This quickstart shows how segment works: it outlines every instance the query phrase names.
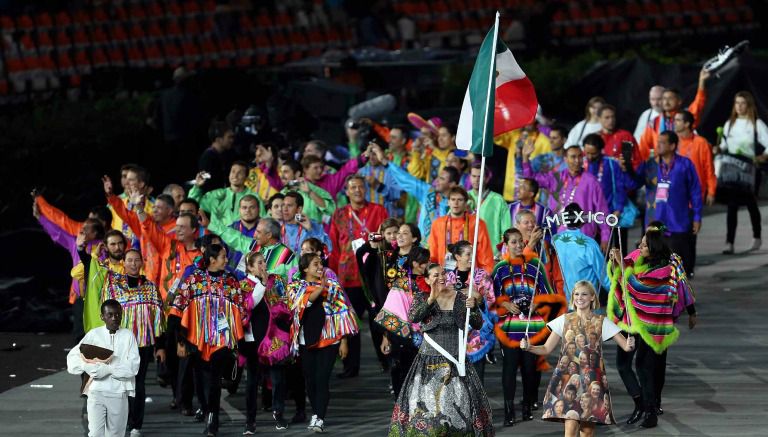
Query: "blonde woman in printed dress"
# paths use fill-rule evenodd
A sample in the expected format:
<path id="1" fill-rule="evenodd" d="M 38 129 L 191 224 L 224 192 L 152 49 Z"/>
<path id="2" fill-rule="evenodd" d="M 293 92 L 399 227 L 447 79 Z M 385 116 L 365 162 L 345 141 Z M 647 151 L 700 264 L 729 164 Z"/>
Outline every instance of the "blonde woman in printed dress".
<path id="1" fill-rule="evenodd" d="M 567 365 L 578 372 L 570 374 L 569 383 L 564 386 L 560 383 L 564 376 L 563 369 L 560 363 L 554 371 L 544 399 L 544 420 L 565 422 L 565 436 L 579 436 L 586 437 L 594 435 L 596 424 L 615 425 L 602 355 L 602 343 L 587 346 L 585 342 L 563 343 L 561 350 L 561 362 L 563 357 L 576 357 Z M 595 334 L 604 341 L 614 339 L 620 347 L 626 351 L 634 350 L 634 338 L 626 339 L 621 333 L 619 327 L 604 316 L 592 313 L 599 305 L 594 287 L 589 281 L 578 281 L 574 286 L 572 304 L 574 311 L 559 317 L 547 324 L 552 332 L 544 345 L 534 346 L 526 339 L 521 340 L 521 348 L 537 355 L 546 355 L 552 352 L 561 338 L 572 336 L 590 338 L 590 334 Z M 594 367 L 589 365 L 589 360 L 581 361 L 577 358 L 582 352 L 599 354 Z M 567 347 L 576 344 L 575 355 L 569 355 Z M 585 347 L 579 351 L 579 344 Z"/>

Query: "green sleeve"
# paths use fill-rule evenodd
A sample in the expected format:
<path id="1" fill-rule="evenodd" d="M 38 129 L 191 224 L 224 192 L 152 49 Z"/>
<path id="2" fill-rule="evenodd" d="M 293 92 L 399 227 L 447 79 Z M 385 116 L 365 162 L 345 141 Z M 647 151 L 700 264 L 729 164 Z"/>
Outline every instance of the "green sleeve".
<path id="1" fill-rule="evenodd" d="M 228 227 L 217 220 L 212 220 L 208 227 L 209 231 L 219 236 L 227 246 L 243 254 L 249 253 L 254 242 L 253 238 L 248 237 L 243 235 L 235 229 Z"/>
<path id="2" fill-rule="evenodd" d="M 309 218 L 320 223 L 323 223 L 323 216 L 331 217 L 336 208 L 336 205 L 332 197 L 328 192 L 313 184 L 308 184 L 312 191 L 325 201 L 325 208 L 320 208 L 315 201 L 311 199 L 309 195 L 301 194 L 304 198 L 305 204 L 303 211 Z"/>
<path id="3" fill-rule="evenodd" d="M 188 197 L 200 202 L 201 198 L 203 197 L 203 193 L 201 189 L 197 185 L 193 185 L 188 194 Z"/>

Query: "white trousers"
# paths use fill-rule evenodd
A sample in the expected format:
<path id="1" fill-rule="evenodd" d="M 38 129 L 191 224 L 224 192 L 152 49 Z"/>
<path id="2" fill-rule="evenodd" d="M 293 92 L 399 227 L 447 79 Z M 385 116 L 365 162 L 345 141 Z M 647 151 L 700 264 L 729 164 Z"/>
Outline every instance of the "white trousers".
<path id="1" fill-rule="evenodd" d="M 128 398 L 126 393 L 122 393 L 122 395 L 117 397 L 113 396 L 106 396 L 102 393 L 97 391 L 89 391 L 87 402 L 87 406 L 89 437 L 124 437 L 129 413 Z"/>

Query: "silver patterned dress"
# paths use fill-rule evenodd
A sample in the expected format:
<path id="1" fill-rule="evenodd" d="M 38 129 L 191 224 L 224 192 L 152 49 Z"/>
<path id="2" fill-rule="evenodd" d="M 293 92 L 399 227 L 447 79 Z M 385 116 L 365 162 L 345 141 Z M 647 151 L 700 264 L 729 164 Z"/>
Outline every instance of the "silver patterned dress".
<path id="1" fill-rule="evenodd" d="M 471 364 L 466 367 L 466 376 L 461 378 L 455 365 L 424 340 L 406 378 L 395 405 L 388 436 L 430 436 L 471 437 L 495 435 L 492 423 L 492 411 L 480 379 Z M 466 296 L 457 292 L 453 310 L 441 310 L 437 304 L 426 304 L 428 294 L 417 291 L 409 315 L 412 322 L 421 324 L 422 332 L 428 335 L 455 358 L 458 352 L 458 328 L 463 327 L 466 311 Z M 482 328 L 482 318 L 478 309 L 470 311 L 470 325 L 476 329 Z"/>

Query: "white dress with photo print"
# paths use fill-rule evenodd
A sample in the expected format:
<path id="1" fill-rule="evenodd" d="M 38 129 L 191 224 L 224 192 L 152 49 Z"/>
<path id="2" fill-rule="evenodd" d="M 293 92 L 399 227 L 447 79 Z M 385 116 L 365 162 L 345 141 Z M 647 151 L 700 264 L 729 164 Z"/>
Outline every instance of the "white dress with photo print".
<path id="1" fill-rule="evenodd" d="M 570 419 L 601 424 L 615 424 L 605 368 L 602 353 L 602 342 L 610 339 L 621 330 L 612 322 L 601 315 L 593 314 L 587 320 L 583 320 L 574 312 L 560 316 L 546 325 L 562 339 L 561 355 L 545 392 L 543 420 L 560 421 Z"/>

